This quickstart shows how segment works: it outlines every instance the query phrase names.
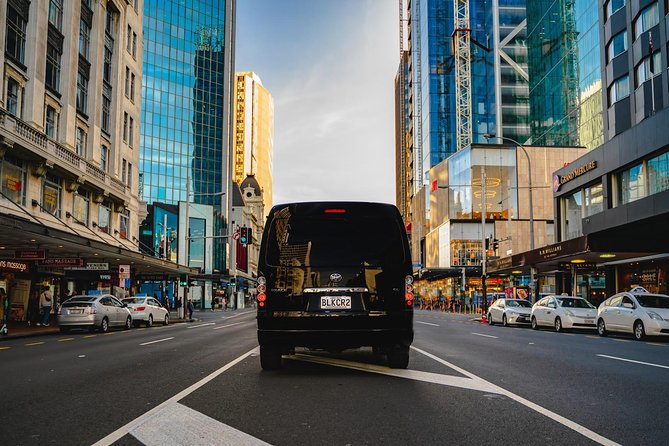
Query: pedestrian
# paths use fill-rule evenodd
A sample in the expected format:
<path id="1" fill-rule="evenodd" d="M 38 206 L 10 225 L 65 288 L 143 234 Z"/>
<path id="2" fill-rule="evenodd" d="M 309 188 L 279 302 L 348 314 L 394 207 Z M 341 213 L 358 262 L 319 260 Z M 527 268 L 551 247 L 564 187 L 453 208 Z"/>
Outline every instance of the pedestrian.
<path id="1" fill-rule="evenodd" d="M 0 332 L 4 335 L 8 335 L 9 306 L 10 308 L 9 301 L 9 297 L 6 292 L 4 288 L 0 288 L 0 308 L 3 310 L 2 319 L 0 322 Z"/>
<path id="2" fill-rule="evenodd" d="M 188 307 L 189 319 L 193 320 L 192 319 L 192 317 L 194 310 L 194 305 L 191 299 L 189 299 L 188 303 Z"/>
<path id="3" fill-rule="evenodd" d="M 53 296 L 49 288 L 45 287 L 43 291 L 40 295 L 40 308 L 42 312 L 42 326 L 49 326 L 49 320 L 52 306 Z M 39 327 L 40 323 L 37 324 Z"/>
<path id="4" fill-rule="evenodd" d="M 211 304 L 211 310 L 212 312 L 215 311 L 216 299 L 216 297 L 212 297 Z"/>

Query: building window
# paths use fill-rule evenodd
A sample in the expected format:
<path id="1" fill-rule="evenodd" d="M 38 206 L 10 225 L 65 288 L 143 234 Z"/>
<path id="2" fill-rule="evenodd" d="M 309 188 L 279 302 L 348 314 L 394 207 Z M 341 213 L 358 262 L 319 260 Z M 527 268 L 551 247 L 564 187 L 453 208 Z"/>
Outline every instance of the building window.
<path id="1" fill-rule="evenodd" d="M 647 31 L 659 23 L 659 10 L 657 2 L 655 2 L 642 10 L 637 17 L 634 23 L 634 40 L 640 37 L 640 35 Z"/>
<path id="2" fill-rule="evenodd" d="M 132 163 L 128 163 L 128 167 L 127 174 L 126 183 L 129 189 L 132 189 Z"/>
<path id="3" fill-rule="evenodd" d="M 669 190 L 669 151 L 662 154 L 647 161 L 649 180 L 649 194 L 655 194 L 664 191 Z"/>
<path id="4" fill-rule="evenodd" d="M 80 25 L 79 48 L 79 54 L 83 56 L 83 57 L 87 59 L 89 58 L 90 44 L 90 37 L 91 29 L 84 19 L 80 19 Z"/>
<path id="5" fill-rule="evenodd" d="M 73 215 L 78 223 L 88 226 L 89 219 L 90 193 L 80 188 L 75 192 L 73 199 Z"/>
<path id="6" fill-rule="evenodd" d="M 60 186 L 61 181 L 59 177 L 47 173 L 44 178 L 42 192 L 42 207 L 44 211 L 58 217 L 60 216 L 61 184 Z"/>
<path id="7" fill-rule="evenodd" d="M 626 1 L 624 0 L 609 0 L 606 7 L 607 17 L 607 19 L 613 14 L 625 6 Z"/>
<path id="8" fill-rule="evenodd" d="M 15 116 L 20 117 L 19 108 L 19 102 L 20 86 L 17 81 L 10 77 L 8 77 L 7 83 L 6 106 L 9 113 Z"/>
<path id="9" fill-rule="evenodd" d="M 77 76 L 77 90 L 76 103 L 77 111 L 87 115 L 87 108 L 88 86 L 89 80 L 87 75 L 80 70 L 79 69 Z"/>
<path id="10" fill-rule="evenodd" d="M 563 211 L 564 215 L 563 226 L 563 240 L 567 240 L 576 238 L 582 235 L 582 225 L 583 211 L 582 207 L 583 203 L 582 197 L 582 193 L 580 190 L 569 196 L 564 198 L 563 199 Z"/>
<path id="11" fill-rule="evenodd" d="M 128 160 L 124 159 L 122 161 L 122 166 L 121 179 L 124 183 L 126 182 L 127 170 L 127 161 Z"/>
<path id="12" fill-rule="evenodd" d="M 107 199 L 101 203 L 99 207 L 98 223 L 98 231 L 106 233 L 110 233 L 111 227 L 111 204 Z"/>
<path id="13" fill-rule="evenodd" d="M 126 47 L 126 50 L 130 53 L 131 53 L 132 47 L 132 29 L 130 25 L 127 25 Z"/>
<path id="14" fill-rule="evenodd" d="M 123 131 L 123 141 L 127 143 L 128 133 L 128 113 L 126 112 L 124 112 Z"/>
<path id="15" fill-rule="evenodd" d="M 131 73 L 130 78 L 130 98 L 134 103 L 135 95 L 135 81 L 136 77 L 134 73 Z"/>
<path id="16" fill-rule="evenodd" d="M 109 150 L 107 146 L 103 145 L 101 145 L 100 152 L 100 167 L 103 171 L 107 172 L 108 168 L 108 154 Z"/>
<path id="17" fill-rule="evenodd" d="M 626 30 L 613 36 L 607 48 L 607 62 L 609 62 L 619 55 L 627 50 L 627 34 Z"/>
<path id="18" fill-rule="evenodd" d="M 597 183 L 597 184 L 584 188 L 584 196 L 585 200 L 584 207 L 584 216 L 587 217 L 598 213 L 603 212 L 604 208 L 603 197 L 603 188 L 602 183 Z"/>
<path id="19" fill-rule="evenodd" d="M 45 130 L 48 137 L 55 139 L 57 138 L 57 125 L 58 125 L 57 121 L 58 117 L 56 109 L 47 104 L 45 112 Z"/>
<path id="20" fill-rule="evenodd" d="M 113 50 L 109 46 L 105 45 L 104 50 L 103 74 L 103 80 L 111 85 L 112 71 L 112 58 Z"/>
<path id="21" fill-rule="evenodd" d="M 84 129 L 77 126 L 75 136 L 75 146 L 77 155 L 83 157 L 85 156 L 86 144 L 87 135 Z"/>
<path id="22" fill-rule="evenodd" d="M 130 68 L 128 67 L 126 67 L 125 74 L 125 95 L 126 97 L 130 97 Z"/>
<path id="23" fill-rule="evenodd" d="M 63 4 L 63 0 L 49 0 L 49 10 L 48 19 L 50 23 L 60 31 L 62 31 Z"/>
<path id="24" fill-rule="evenodd" d="M 137 52 L 137 35 L 134 31 L 133 33 L 132 40 L 132 54 L 133 58 L 136 58 Z"/>
<path id="25" fill-rule="evenodd" d="M 657 51 L 651 56 L 647 57 L 637 66 L 636 71 L 636 87 L 638 87 L 653 77 L 660 75 L 662 70 L 661 67 L 661 51 Z"/>
<path id="26" fill-rule="evenodd" d="M 110 120 L 111 100 L 107 96 L 103 94 L 102 99 L 101 123 L 101 129 L 109 134 L 110 128 Z"/>
<path id="27" fill-rule="evenodd" d="M 20 205 L 25 205 L 25 199 L 26 193 L 25 189 L 26 183 L 26 170 L 24 161 L 5 153 L 4 159 L 0 159 L 0 176 L 2 183 L 2 193 L 12 201 Z"/>
<path id="28" fill-rule="evenodd" d="M 629 96 L 629 75 L 625 75 L 615 80 L 612 85 L 609 89 L 609 106 Z"/>
<path id="29" fill-rule="evenodd" d="M 134 134 L 134 119 L 131 117 L 129 117 L 128 134 L 128 145 L 133 148 Z"/>
<path id="30" fill-rule="evenodd" d="M 22 64 L 25 64 L 25 49 L 26 35 L 27 19 L 20 15 L 18 11 L 14 9 L 11 5 L 7 5 L 6 45 L 6 53 L 12 58 Z"/>
<path id="31" fill-rule="evenodd" d="M 129 217 L 129 210 L 125 209 L 122 213 L 119 214 L 119 232 L 120 238 L 125 239 L 129 238 L 128 237 Z"/>
<path id="32" fill-rule="evenodd" d="M 114 35 L 115 21 L 115 16 L 113 12 L 109 9 L 108 8 L 106 12 L 105 27 L 105 32 L 111 37 L 115 36 Z"/>
<path id="33" fill-rule="evenodd" d="M 58 93 L 59 88 L 61 55 L 58 49 L 50 44 L 47 45 L 46 64 L 45 85 Z"/>
<path id="34" fill-rule="evenodd" d="M 621 172 L 616 176 L 617 180 L 617 205 L 623 205 L 637 200 L 646 196 L 646 184 L 644 164 L 640 163 L 626 170 Z"/>

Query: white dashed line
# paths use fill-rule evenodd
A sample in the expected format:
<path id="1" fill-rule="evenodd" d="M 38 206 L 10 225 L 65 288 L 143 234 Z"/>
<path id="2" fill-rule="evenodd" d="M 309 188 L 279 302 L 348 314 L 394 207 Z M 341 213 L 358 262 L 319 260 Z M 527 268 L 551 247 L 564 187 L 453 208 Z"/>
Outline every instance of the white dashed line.
<path id="1" fill-rule="evenodd" d="M 175 338 L 173 337 L 168 337 L 170 338 L 166 338 L 158 340 L 147 342 L 139 344 L 139 345 L 143 346 L 152 344 L 167 341 Z"/>
<path id="2" fill-rule="evenodd" d="M 414 322 L 422 324 L 427 325 L 439 327 L 439 326 L 440 325 L 431 323 L 419 321 L 416 321 Z"/>
<path id="3" fill-rule="evenodd" d="M 216 330 L 233 326 L 245 323 L 243 322 L 237 322 L 235 323 L 229 324 L 213 328 L 215 330 Z"/>
<path id="4" fill-rule="evenodd" d="M 660 368 L 669 369 L 669 366 L 656 364 L 640 361 L 611 356 L 599 354 L 597 354 L 597 356 L 626 362 L 634 363 L 638 364 L 651 366 Z"/>
<path id="5" fill-rule="evenodd" d="M 473 335 L 484 337 L 497 339 L 499 337 L 495 336 L 489 335 L 477 333 L 470 333 Z"/>
<path id="6" fill-rule="evenodd" d="M 215 323 L 211 322 L 213 323 L 207 323 L 199 325 L 193 326 L 188 326 L 187 328 L 189 329 L 202 327 L 206 326 L 215 325 Z"/>

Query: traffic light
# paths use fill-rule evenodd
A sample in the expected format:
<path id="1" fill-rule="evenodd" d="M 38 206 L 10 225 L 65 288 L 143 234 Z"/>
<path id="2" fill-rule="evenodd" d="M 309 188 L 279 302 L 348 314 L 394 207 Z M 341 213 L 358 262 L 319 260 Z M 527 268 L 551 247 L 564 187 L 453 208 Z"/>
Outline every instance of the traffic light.
<path id="1" fill-rule="evenodd" d="M 490 238 L 486 237 L 485 240 L 485 249 L 487 252 L 490 248 Z"/>
<path id="2" fill-rule="evenodd" d="M 249 242 L 249 237 L 248 232 L 249 234 L 249 228 L 245 227 L 241 227 L 240 230 L 240 243 L 243 245 L 247 245 Z"/>
<path id="3" fill-rule="evenodd" d="M 497 239 L 493 239 L 492 247 L 493 251 L 497 251 L 497 250 L 499 246 L 499 240 Z"/>

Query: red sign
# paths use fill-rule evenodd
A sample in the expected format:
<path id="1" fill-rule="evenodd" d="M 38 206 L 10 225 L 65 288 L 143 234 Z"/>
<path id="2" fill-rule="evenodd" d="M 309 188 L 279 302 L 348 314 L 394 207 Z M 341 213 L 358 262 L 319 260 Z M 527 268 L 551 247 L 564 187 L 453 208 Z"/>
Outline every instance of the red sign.
<path id="1" fill-rule="evenodd" d="M 15 251 L 15 258 L 23 260 L 41 260 L 45 259 L 45 250 L 29 250 L 21 249 Z"/>
<path id="2" fill-rule="evenodd" d="M 48 259 L 38 260 L 36 265 L 43 266 L 51 266 L 55 267 L 72 266 L 84 266 L 84 260 L 81 258 L 50 258 Z"/>
<path id="3" fill-rule="evenodd" d="M 30 271 L 30 267 L 28 263 L 24 262 L 20 262 L 7 260 L 0 260 L 0 269 L 26 273 Z"/>

